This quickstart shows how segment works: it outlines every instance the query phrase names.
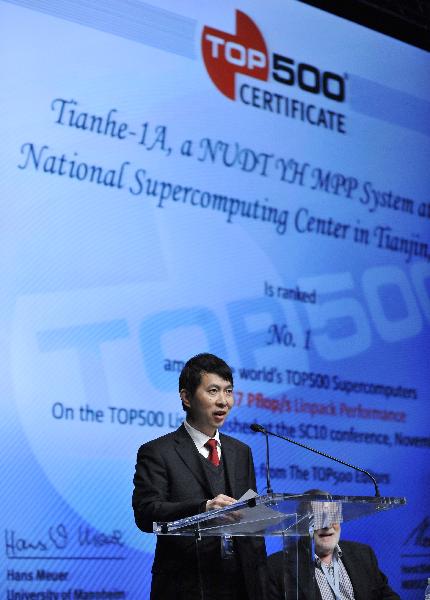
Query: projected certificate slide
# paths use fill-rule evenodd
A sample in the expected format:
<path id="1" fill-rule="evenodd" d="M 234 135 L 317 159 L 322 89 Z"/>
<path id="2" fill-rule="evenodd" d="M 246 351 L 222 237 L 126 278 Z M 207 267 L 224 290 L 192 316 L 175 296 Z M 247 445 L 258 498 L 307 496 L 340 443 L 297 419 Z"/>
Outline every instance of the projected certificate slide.
<path id="1" fill-rule="evenodd" d="M 223 430 L 252 446 L 260 494 L 266 486 L 265 438 L 249 429 L 252 422 L 372 472 L 383 496 L 408 498 L 406 507 L 345 525 L 342 536 L 372 544 L 391 584 L 405 600 L 421 598 L 424 579 L 430 575 L 428 551 L 429 409 L 430 237 L 428 55 L 420 50 L 298 2 L 179 2 L 155 0 L 151 3 L 1 2 L 3 109 L 1 201 L 2 436 L 2 522 L 5 562 L 0 586 L 8 600 L 84 600 L 95 598 L 148 598 L 155 539 L 136 528 L 130 504 L 136 452 L 141 444 L 178 428 L 184 417 L 177 389 L 179 372 L 187 358 L 205 350 L 223 357 L 235 370 L 235 405 Z M 361 472 L 330 461 L 287 442 L 271 439 L 271 482 L 276 492 L 302 492 L 313 487 L 339 494 L 374 496 L 372 481 Z"/>

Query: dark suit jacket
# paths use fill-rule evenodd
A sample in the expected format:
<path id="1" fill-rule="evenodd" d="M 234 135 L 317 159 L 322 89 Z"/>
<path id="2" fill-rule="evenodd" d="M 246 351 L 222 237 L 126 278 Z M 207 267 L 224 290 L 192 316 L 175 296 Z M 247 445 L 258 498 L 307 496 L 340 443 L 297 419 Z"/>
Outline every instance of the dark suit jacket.
<path id="1" fill-rule="evenodd" d="M 212 490 L 199 454 L 183 424 L 178 430 L 144 444 L 138 451 L 134 481 L 133 506 L 136 524 L 143 531 L 152 533 L 153 521 L 171 521 L 204 512 L 206 500 L 213 498 L 216 494 Z M 153 597 L 159 597 L 163 600 L 176 597 L 168 588 L 177 577 L 191 576 L 196 569 L 196 545 L 193 537 L 159 536 L 157 542 L 153 566 Z M 226 478 L 232 497 L 238 498 L 250 488 L 256 490 L 255 472 L 250 448 L 245 444 L 229 436 L 220 434 L 223 461 Z M 265 572 L 265 559 L 264 540 L 237 539 L 238 556 L 245 579 L 249 598 L 259 600 L 265 596 L 261 589 L 262 572 Z M 205 551 L 199 553 L 199 558 L 202 569 L 210 569 L 210 564 L 205 564 Z M 214 538 L 202 539 L 203 548 L 213 546 Z M 156 586 L 160 591 L 155 595 L 154 590 Z"/>
<path id="2" fill-rule="evenodd" d="M 392 590 L 385 575 L 380 571 L 375 554 L 370 546 L 360 543 L 340 540 L 339 545 L 342 551 L 341 559 L 349 575 L 353 587 L 355 600 L 400 600 L 399 596 Z M 284 599 L 283 564 L 283 559 L 281 551 L 269 556 L 267 561 L 269 586 L 268 600 L 277 600 Z M 306 589 L 306 583 L 299 581 L 299 600 L 306 600 L 312 596 Z M 313 583 L 315 600 L 321 600 L 321 595 L 315 577 Z"/>

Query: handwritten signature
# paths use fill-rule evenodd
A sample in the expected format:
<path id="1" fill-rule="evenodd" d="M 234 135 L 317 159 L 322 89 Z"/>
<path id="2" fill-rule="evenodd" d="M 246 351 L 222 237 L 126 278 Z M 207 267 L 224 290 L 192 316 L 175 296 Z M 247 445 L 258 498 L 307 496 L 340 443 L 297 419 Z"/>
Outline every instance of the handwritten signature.
<path id="1" fill-rule="evenodd" d="M 426 516 L 411 532 L 406 539 L 403 545 L 405 546 L 409 544 L 410 545 L 416 546 L 424 548 L 430 548 L 430 516 Z"/>
<path id="2" fill-rule="evenodd" d="M 40 537 L 35 537 L 31 538 L 22 536 L 12 529 L 5 529 L 5 544 L 6 556 L 10 558 L 26 556 L 30 557 L 41 553 L 46 556 L 53 551 L 61 551 L 72 548 L 95 548 L 99 549 L 109 547 L 114 547 L 118 548 L 124 546 L 123 536 L 123 532 L 119 530 L 113 530 L 112 533 L 108 534 L 97 531 L 88 526 L 80 525 L 77 530 L 70 531 L 63 523 L 58 525 L 50 526 L 45 534 Z"/>

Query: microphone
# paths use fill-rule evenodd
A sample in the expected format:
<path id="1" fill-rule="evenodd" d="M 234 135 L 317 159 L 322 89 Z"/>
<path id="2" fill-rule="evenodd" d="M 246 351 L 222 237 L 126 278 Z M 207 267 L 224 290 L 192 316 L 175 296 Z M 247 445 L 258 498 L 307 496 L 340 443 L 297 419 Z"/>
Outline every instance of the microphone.
<path id="1" fill-rule="evenodd" d="M 269 447 L 268 436 L 268 432 L 265 428 L 260 425 L 254 423 L 250 425 L 251 430 L 255 432 L 260 432 L 264 434 L 266 439 L 266 482 L 267 494 L 272 494 L 273 490 L 271 486 L 270 473 Z"/>
<path id="2" fill-rule="evenodd" d="M 306 445 L 290 438 L 269 431 L 265 428 L 257 423 L 250 424 L 250 429 L 255 432 L 262 432 L 266 437 L 267 452 L 266 456 L 267 460 L 266 463 L 268 487 L 270 486 L 269 465 L 268 439 L 268 435 L 274 436 L 306 449 L 310 451 L 330 459 L 343 465 L 361 472 L 368 476 L 372 480 L 375 490 L 375 496 L 380 497 L 378 485 L 375 478 L 367 471 L 361 468 L 346 462 L 340 459 Z"/>

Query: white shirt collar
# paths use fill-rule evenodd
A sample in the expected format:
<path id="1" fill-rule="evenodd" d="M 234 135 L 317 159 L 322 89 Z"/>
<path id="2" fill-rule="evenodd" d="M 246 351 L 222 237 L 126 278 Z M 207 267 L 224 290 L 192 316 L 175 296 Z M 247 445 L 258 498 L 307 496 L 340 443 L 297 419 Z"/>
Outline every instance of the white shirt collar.
<path id="1" fill-rule="evenodd" d="M 184 421 L 184 425 L 187 431 L 191 437 L 198 450 L 204 447 L 206 443 L 211 437 L 205 434 L 191 426 L 185 419 Z M 221 446 L 219 434 L 219 430 L 218 429 L 213 437 L 217 442 L 217 446 Z"/>

